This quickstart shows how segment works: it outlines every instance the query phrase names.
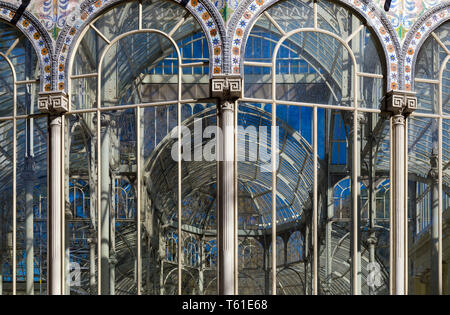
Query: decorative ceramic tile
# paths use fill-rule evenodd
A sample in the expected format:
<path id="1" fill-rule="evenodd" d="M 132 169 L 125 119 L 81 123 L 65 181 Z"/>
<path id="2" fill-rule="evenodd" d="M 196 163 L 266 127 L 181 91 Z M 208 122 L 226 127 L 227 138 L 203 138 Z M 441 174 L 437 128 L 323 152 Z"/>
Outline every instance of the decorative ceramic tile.
<path id="1" fill-rule="evenodd" d="M 389 32 L 389 22 L 385 19 L 383 19 L 383 15 L 378 15 L 373 5 L 364 2 L 360 0 L 341 0 L 339 1 L 352 7 L 363 15 L 368 22 L 377 32 L 385 50 L 389 67 L 388 88 L 395 90 L 399 88 L 399 71 L 398 67 L 399 59 L 400 45 L 396 37 L 395 32 Z M 276 0 L 254 0 L 248 4 L 241 17 L 237 17 L 233 36 L 231 52 L 232 73 L 236 74 L 241 73 L 241 65 L 243 44 L 248 27 L 253 19 L 261 13 L 264 8 L 276 2 Z"/>
<path id="2" fill-rule="evenodd" d="M 51 90 L 52 74 L 51 76 L 52 66 L 52 42 L 48 35 L 33 15 L 28 13 L 21 16 L 15 25 L 19 30 L 23 32 L 32 43 L 35 49 L 40 62 L 41 70 L 41 89 L 47 91 Z M 15 10 L 7 4 L 0 6 L 0 18 L 9 22 L 15 17 Z"/>
<path id="3" fill-rule="evenodd" d="M 421 16 L 429 9 L 443 2 L 438 0 L 392 0 L 390 9 L 386 14 L 402 42 L 406 37 L 406 35 L 411 28 L 420 16 Z M 385 0 L 373 0 L 382 10 L 384 9 Z"/>
<path id="4" fill-rule="evenodd" d="M 413 86 L 413 81 L 414 65 L 417 59 L 418 53 L 422 44 L 434 29 L 435 29 L 445 20 L 450 19 L 450 7 L 447 7 L 440 10 L 436 10 L 436 12 L 432 12 L 431 14 L 427 13 L 424 21 L 420 25 L 416 25 L 411 31 L 415 33 L 408 34 L 408 38 L 406 42 L 405 41 L 404 52 L 405 57 L 404 64 L 404 80 L 405 90 L 411 91 Z"/>
<path id="5" fill-rule="evenodd" d="M 228 22 L 231 16 L 237 8 L 239 4 L 239 0 L 211 0 L 219 11 L 225 23 Z"/>
<path id="6" fill-rule="evenodd" d="M 27 7 L 27 11 L 33 14 L 42 24 L 55 41 L 59 32 L 65 25 L 65 21 L 67 17 L 83 0 L 32 0 Z M 23 2 L 20 0 L 4 0 L 4 1 L 20 6 Z"/>
<path id="7" fill-rule="evenodd" d="M 69 54 L 73 45 L 74 40 L 85 26 L 102 10 L 109 5 L 120 2 L 119 0 L 99 0 L 95 1 L 85 1 L 84 5 L 78 15 L 76 10 L 74 14 L 69 17 L 67 25 L 58 40 L 58 47 L 56 48 L 58 55 L 57 59 L 58 65 L 56 76 L 58 90 L 64 90 L 67 88 L 66 83 L 66 66 Z M 212 57 L 211 70 L 213 74 L 222 74 L 222 55 L 223 51 L 221 38 L 217 23 L 212 17 L 211 8 L 207 8 L 200 0 L 191 0 L 184 5 L 192 14 L 196 16 L 198 21 L 202 24 L 204 29 L 209 31 L 206 32 L 207 40 L 211 43 L 213 55 Z"/>
<path id="8" fill-rule="evenodd" d="M 389 66 L 389 88 L 394 89 L 402 88 L 411 89 L 411 74 L 415 56 L 422 40 L 436 24 L 449 17 L 449 9 L 429 16 L 430 12 L 444 6 L 450 1 L 434 0 L 392 0 L 390 11 L 386 13 L 383 8 L 386 0 L 371 0 L 367 3 L 363 0 L 339 0 L 354 8 L 362 14 L 377 32 L 379 37 L 383 44 Z M 47 90 L 51 79 L 55 89 L 66 89 L 66 81 L 65 66 L 71 51 L 73 41 L 88 21 L 107 5 L 122 2 L 118 0 L 32 0 L 26 9 L 26 13 L 35 17 L 28 27 L 19 27 L 33 38 L 33 30 L 44 29 L 50 34 L 49 43 L 36 40 L 32 43 L 48 52 L 53 49 L 52 45 L 56 45 L 55 49 L 57 54 L 55 67 L 49 67 L 51 60 L 51 55 L 40 55 L 45 73 L 43 81 Z M 211 74 L 219 74 L 224 72 L 241 73 L 241 51 L 248 25 L 269 5 L 277 0 L 184 0 L 185 5 L 190 12 L 195 15 L 202 25 L 212 48 L 211 69 Z M 224 46 L 222 42 L 225 35 L 224 25 L 230 24 L 228 28 L 230 42 Z M 3 3 L 10 3 L 18 6 L 22 5 L 22 0 L 0 0 Z M 402 54 L 400 54 L 399 42 L 405 41 Z M 375 14 L 372 7 L 377 5 L 379 13 Z M 421 18 L 427 15 L 427 20 L 422 23 Z M 399 68 L 401 68 L 402 76 L 399 80 Z M 49 37 L 41 35 L 40 39 Z M 409 35 L 410 30 L 414 33 Z"/>

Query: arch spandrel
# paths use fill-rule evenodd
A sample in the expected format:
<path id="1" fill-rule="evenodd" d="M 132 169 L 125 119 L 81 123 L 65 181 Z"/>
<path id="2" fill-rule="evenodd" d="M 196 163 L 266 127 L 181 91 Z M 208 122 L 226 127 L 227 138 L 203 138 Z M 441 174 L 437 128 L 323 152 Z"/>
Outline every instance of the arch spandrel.
<path id="1" fill-rule="evenodd" d="M 50 91 L 52 88 L 51 84 L 52 80 L 52 76 L 51 72 L 53 67 L 53 57 L 52 59 L 53 51 L 52 40 L 35 16 L 25 10 L 19 19 L 15 18 L 15 15 L 18 10 L 18 6 L 0 0 L 0 20 L 1 20 L 14 24 L 17 29 L 24 34 L 31 43 L 35 51 L 39 61 L 40 71 L 40 87 L 41 91 Z"/>
<path id="2" fill-rule="evenodd" d="M 427 12 L 419 19 L 417 21 L 411 29 L 407 36 L 403 45 L 402 53 L 404 69 L 402 75 L 403 75 L 402 80 L 404 83 L 404 89 L 408 91 L 414 91 L 414 79 L 415 67 L 418 57 L 419 52 L 422 46 L 434 30 L 444 23 L 450 20 L 450 1 L 445 1 L 445 2 L 433 8 Z"/>
<path id="3" fill-rule="evenodd" d="M 385 58 L 387 78 L 387 90 L 396 90 L 400 88 L 400 64 L 401 60 L 400 56 L 401 46 L 398 36 L 384 13 L 370 1 L 366 0 L 338 0 L 330 2 L 339 4 L 350 9 L 362 18 L 365 23 L 371 28 L 383 50 L 383 54 Z M 242 73 L 243 54 L 246 41 L 249 36 L 250 32 L 258 18 L 264 11 L 273 5 L 280 2 L 279 0 L 244 0 L 231 18 L 228 26 L 229 40 L 225 45 L 225 49 L 229 55 L 224 56 L 225 65 L 229 66 L 228 71 L 238 74 Z"/>

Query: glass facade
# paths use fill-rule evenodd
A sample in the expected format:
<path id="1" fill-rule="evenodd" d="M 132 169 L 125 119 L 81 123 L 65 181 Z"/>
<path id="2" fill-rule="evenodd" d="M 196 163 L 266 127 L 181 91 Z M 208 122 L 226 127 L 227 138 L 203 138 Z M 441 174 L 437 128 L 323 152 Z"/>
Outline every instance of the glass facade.
<path id="1" fill-rule="evenodd" d="M 263 10 L 251 6 L 222 30 L 213 10 L 199 0 L 181 4 L 168 0 L 121 1 L 103 5 L 101 0 L 80 9 L 79 24 L 67 25 L 59 36 L 70 40 L 56 43 L 52 53 L 37 45 L 38 27 L 34 39 L 13 23 L 0 17 L 0 294 L 133 295 L 214 295 L 218 294 L 279 295 L 326 295 L 449 294 L 449 250 L 448 230 L 450 195 L 447 183 L 449 176 L 449 92 L 450 26 L 445 17 L 426 33 L 418 20 L 417 51 L 394 47 L 388 27 L 373 22 L 383 12 L 351 5 L 338 1 L 274 0 Z M 49 66 L 43 63 L 42 53 L 56 56 Z M 409 56 L 414 56 L 413 67 L 400 68 Z"/>

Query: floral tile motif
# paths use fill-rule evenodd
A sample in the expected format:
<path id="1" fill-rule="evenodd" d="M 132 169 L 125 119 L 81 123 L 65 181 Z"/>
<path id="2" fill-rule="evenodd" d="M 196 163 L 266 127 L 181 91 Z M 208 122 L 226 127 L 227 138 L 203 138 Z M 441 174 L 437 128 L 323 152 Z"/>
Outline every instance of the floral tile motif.
<path id="1" fill-rule="evenodd" d="M 219 11 L 225 23 L 227 23 L 232 15 L 238 7 L 240 2 L 240 0 L 209 0 L 213 2 L 215 6 Z"/>
<path id="2" fill-rule="evenodd" d="M 28 6 L 27 11 L 33 14 L 41 23 L 54 40 L 56 40 L 59 32 L 64 28 L 66 19 L 75 9 L 82 1 L 80 0 L 32 0 Z M 2 0 L 10 3 L 20 6 L 22 2 L 21 0 Z"/>
<path id="3" fill-rule="evenodd" d="M 383 10 L 385 0 L 371 0 L 372 4 L 380 8 L 383 12 L 396 32 L 401 43 L 407 38 L 413 38 L 404 44 L 404 51 L 403 78 L 399 79 L 399 57 L 394 47 L 396 41 L 386 29 L 379 16 L 373 13 L 362 0 L 340 0 L 358 10 L 378 32 L 383 42 L 389 64 L 390 74 L 388 79 L 390 88 L 395 89 L 400 88 L 400 81 L 404 82 L 404 89 L 412 89 L 412 66 L 420 43 L 433 27 L 443 19 L 448 19 L 450 15 L 449 8 L 433 15 L 418 29 L 413 25 L 422 17 L 434 7 L 450 1 L 440 0 L 392 0 L 389 12 Z M 105 0 L 91 1 L 81 15 L 80 6 L 86 0 L 32 0 L 26 10 L 35 16 L 38 21 L 42 24 L 58 47 L 58 52 L 56 69 L 52 70 L 51 63 L 50 48 L 39 34 L 35 35 L 37 29 L 32 23 L 18 26 L 33 39 L 33 44 L 41 49 L 41 57 L 45 75 L 43 80 L 45 88 L 50 88 L 52 77 L 51 72 L 54 71 L 55 83 L 56 88 L 66 89 L 65 67 L 72 42 L 87 21 L 107 4 L 119 2 L 119 0 Z M 238 22 L 230 35 L 232 39 L 230 53 L 231 73 L 240 73 L 242 42 L 250 20 L 261 13 L 261 9 L 276 0 L 253 0 L 243 11 L 240 6 L 244 0 L 188 0 L 186 6 L 191 12 L 197 16 L 207 33 L 208 40 L 212 45 L 213 51 L 211 71 L 215 75 L 223 72 L 223 45 L 216 20 L 211 17 L 211 7 L 215 6 L 223 19 L 225 26 L 237 14 L 244 13 L 238 17 Z M 10 12 L 8 9 L 0 9 L 0 16 L 8 20 Z M 22 5 L 22 0 L 1 0 L 18 6 Z M 415 32 L 414 36 L 410 35 L 410 31 Z M 21 18 L 20 23 L 25 19 Z"/>
<path id="4" fill-rule="evenodd" d="M 430 32 L 440 25 L 442 21 L 450 18 L 450 8 L 446 8 L 434 13 L 428 17 L 423 24 L 418 26 L 414 28 L 415 33 L 414 36 L 411 36 L 411 39 L 407 46 L 404 50 L 406 52 L 404 64 L 404 80 L 405 90 L 409 91 L 412 90 L 413 84 L 413 67 L 421 45 L 425 39 L 429 36 Z"/>
<path id="5" fill-rule="evenodd" d="M 399 87 L 399 78 L 398 65 L 399 57 L 394 46 L 397 42 L 386 29 L 378 15 L 366 4 L 359 0 L 341 0 L 341 2 L 346 3 L 360 12 L 372 26 L 372 27 L 378 31 L 383 41 L 388 60 L 390 72 L 388 79 L 388 86 L 393 90 L 397 90 Z M 243 39 L 247 28 L 252 17 L 261 13 L 262 8 L 271 3 L 275 2 L 275 0 L 255 0 L 249 4 L 243 15 L 239 20 L 234 31 L 232 45 L 232 72 L 236 74 L 241 73 L 240 64 Z"/>
<path id="6" fill-rule="evenodd" d="M 433 7 L 443 2 L 442 0 L 392 0 L 391 5 L 389 12 L 386 12 L 386 15 L 390 21 L 393 27 L 396 31 L 401 41 L 405 41 L 406 35 L 417 20 L 421 16 L 428 10 Z M 378 6 L 384 11 L 385 0 L 374 0 L 374 3 Z"/>
<path id="7" fill-rule="evenodd" d="M 27 9 L 27 10 L 36 16 L 55 40 L 60 30 L 64 28 L 66 20 L 83 0 L 32 0 Z M 386 14 L 398 34 L 402 42 L 405 38 L 407 33 L 418 18 L 425 13 L 429 9 L 443 2 L 442 0 L 392 0 L 391 6 L 390 10 Z M 242 1 L 243 0 L 207 0 L 216 6 L 220 13 L 225 23 L 227 23 Z M 385 0 L 372 0 L 374 4 L 383 10 Z M 3 0 L 17 5 L 21 5 L 21 0 Z"/>
<path id="8" fill-rule="evenodd" d="M 22 15 L 18 21 L 17 21 L 16 25 L 23 33 L 28 35 L 27 37 L 30 39 L 37 52 L 40 63 L 42 67 L 41 72 L 43 74 L 41 83 L 41 87 L 46 91 L 51 91 L 51 86 L 52 78 L 51 74 L 52 66 L 51 68 L 52 60 L 51 56 L 52 52 L 51 50 L 50 43 L 46 40 L 50 40 L 48 38 L 44 38 L 45 30 L 44 33 L 40 32 L 39 29 L 38 21 L 35 22 L 28 18 Z M 0 8 L 0 18 L 9 21 L 15 16 L 15 12 L 14 12 L 8 8 Z"/>
<path id="9" fill-rule="evenodd" d="M 56 40 L 60 30 L 64 28 L 66 21 L 67 17 L 78 7 L 79 0 L 38 0 L 32 2 L 34 6 L 30 8 L 38 18 L 55 40 Z"/>

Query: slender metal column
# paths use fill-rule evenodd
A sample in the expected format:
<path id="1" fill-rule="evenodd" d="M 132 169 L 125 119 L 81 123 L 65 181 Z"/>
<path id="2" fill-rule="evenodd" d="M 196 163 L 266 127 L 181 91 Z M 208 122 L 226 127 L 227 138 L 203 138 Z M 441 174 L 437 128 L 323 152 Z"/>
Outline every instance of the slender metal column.
<path id="1" fill-rule="evenodd" d="M 270 281 L 271 267 L 271 256 L 269 251 L 268 244 L 270 244 L 269 240 L 265 239 L 264 240 L 264 247 L 263 251 L 264 259 L 264 276 L 265 278 L 264 283 L 265 295 L 270 295 L 271 285 Z"/>
<path id="2" fill-rule="evenodd" d="M 439 295 L 439 176 L 437 146 L 437 138 L 436 141 L 436 148 L 432 149 L 437 151 L 434 151 L 430 159 L 431 165 L 431 169 L 428 176 L 431 181 L 431 237 L 430 241 L 431 275 L 431 294 L 435 295 Z M 435 143 L 435 138 L 433 135 L 433 147 L 434 147 Z M 436 128 L 436 137 L 437 135 L 437 126 L 433 126 L 433 129 Z M 434 129 L 433 132 L 434 135 Z"/>
<path id="3" fill-rule="evenodd" d="M 90 234 L 91 234 L 90 238 L 88 239 L 89 249 L 90 250 L 89 255 L 90 266 L 89 271 L 89 281 L 91 293 L 92 294 L 96 293 L 97 290 L 96 281 L 96 234 L 95 230 L 91 230 Z"/>
<path id="4" fill-rule="evenodd" d="M 369 235 L 367 241 L 369 248 L 369 262 L 373 264 L 375 261 L 375 255 L 377 240 L 375 231 L 375 223 L 377 207 L 376 202 L 376 165 L 375 167 L 376 159 L 376 148 L 374 134 L 373 136 L 374 115 L 370 115 L 368 120 L 369 140 L 370 145 L 369 158 L 369 166 L 368 173 L 369 181 L 368 202 L 369 208 L 368 212 L 369 220 Z M 369 290 L 370 294 L 374 294 L 374 287 L 369 285 Z"/>
<path id="5" fill-rule="evenodd" d="M 333 188 L 331 184 L 331 178 L 328 172 L 327 181 L 327 207 L 326 205 L 327 213 L 327 217 L 325 235 L 326 259 L 326 285 L 324 289 L 326 292 L 326 294 L 330 294 L 331 290 L 333 269 L 332 249 L 332 244 L 333 218 L 334 214 L 333 195 Z"/>
<path id="6" fill-rule="evenodd" d="M 308 262 L 311 261 L 311 253 L 310 249 L 311 237 L 311 232 L 310 225 L 311 224 L 307 223 L 305 228 L 304 237 L 304 256 L 305 264 L 304 262 L 305 274 L 305 294 L 307 295 L 311 295 L 312 293 L 312 289 L 310 280 L 311 280 L 313 276 L 312 274 L 308 274 L 309 270 L 308 269 Z M 308 222 L 309 219 L 305 221 Z"/>
<path id="7" fill-rule="evenodd" d="M 360 171 L 361 160 L 361 135 L 362 124 L 365 124 L 364 114 L 360 112 L 354 112 L 352 113 L 348 113 L 347 117 L 345 118 L 350 129 L 348 138 L 349 138 L 350 144 L 347 149 L 351 170 L 352 210 L 350 232 L 352 262 L 351 283 L 352 295 L 361 295 L 361 214 L 360 197 L 361 199 L 360 179 L 361 169 Z"/>
<path id="8" fill-rule="evenodd" d="M 63 188 L 64 192 L 65 216 L 65 220 L 63 224 L 64 230 L 64 241 L 65 245 L 64 254 L 64 267 L 65 271 L 64 274 L 65 280 L 64 295 L 70 295 L 71 293 L 72 280 L 71 273 L 72 268 L 70 258 L 71 236 L 71 226 L 69 223 L 73 220 L 76 215 L 76 195 L 74 196 L 73 205 L 73 213 L 70 200 L 70 186 L 65 184 Z M 64 126 L 63 136 L 63 140 L 64 146 L 63 148 L 64 156 L 70 156 L 71 141 L 71 137 L 68 131 L 67 126 Z M 63 170 L 64 174 L 63 176 L 64 180 L 69 180 L 69 163 L 64 163 Z M 77 190 L 74 190 L 75 195 Z"/>
<path id="9" fill-rule="evenodd" d="M 50 138 L 50 160 L 48 165 L 51 165 L 50 172 L 50 188 L 49 192 L 50 196 L 50 202 L 48 216 L 48 220 L 49 232 L 48 237 L 49 241 L 48 254 L 48 293 L 51 295 L 62 295 L 63 262 L 62 259 L 63 255 L 62 232 L 62 216 L 63 212 L 61 206 L 61 190 L 62 186 L 61 175 L 61 165 L 62 167 L 61 154 L 62 118 L 59 116 L 54 116 L 50 118 L 50 130 L 49 134 Z"/>
<path id="10" fill-rule="evenodd" d="M 111 215 L 110 220 L 111 218 L 110 231 L 110 268 L 110 295 L 115 295 L 115 281 L 116 275 L 115 270 L 117 262 L 116 254 L 115 247 L 116 249 L 115 243 L 116 213 L 117 209 L 115 209 L 117 203 L 114 201 L 110 207 L 111 211 Z M 111 198 L 115 199 L 117 194 L 116 189 L 116 182 L 114 174 L 112 177 L 112 194 Z"/>
<path id="11" fill-rule="evenodd" d="M 3 262 L 4 264 L 2 254 L 3 249 L 0 245 L 0 296 L 3 295 Z"/>
<path id="12" fill-rule="evenodd" d="M 200 240 L 199 255 L 200 259 L 199 268 L 198 287 L 198 295 L 204 295 L 204 276 L 205 262 L 204 247 L 204 243 L 203 239 Z"/>
<path id="13" fill-rule="evenodd" d="M 219 258 L 218 279 L 219 295 L 234 295 L 235 291 L 235 253 L 234 242 L 235 222 L 234 218 L 235 208 L 235 188 L 234 167 L 235 150 L 234 121 L 235 100 L 241 96 L 241 78 L 237 76 L 223 76 L 213 78 L 211 84 L 211 96 L 219 99 L 217 109 L 219 126 L 222 133 L 218 140 L 219 164 L 218 176 L 219 188 L 218 193 L 220 197 L 218 207 L 218 250 Z"/>
<path id="14" fill-rule="evenodd" d="M 327 295 L 331 292 L 333 266 L 332 257 L 332 238 L 333 224 L 334 210 L 333 187 L 331 180 L 331 177 L 329 165 L 331 165 L 331 156 L 330 152 L 331 148 L 331 138 L 330 136 L 333 129 L 334 131 L 335 114 L 330 111 L 325 111 L 325 122 L 326 124 L 324 142 L 325 159 L 326 163 L 323 171 L 326 175 L 326 178 L 322 177 L 323 185 L 323 192 L 326 192 L 324 200 L 325 200 L 323 213 L 326 213 L 325 240 L 326 263 L 325 267 L 325 283 L 322 289 L 323 293 Z"/>
<path id="15" fill-rule="evenodd" d="M 72 216 L 70 211 L 69 211 L 65 213 L 65 217 L 66 221 L 64 228 L 64 236 L 65 234 L 64 241 L 65 245 L 64 254 L 64 267 L 65 271 L 64 273 L 65 281 L 64 294 L 69 296 L 71 292 L 70 289 L 72 282 L 72 280 L 70 274 L 71 269 L 70 260 L 70 243 L 71 245 L 70 238 L 70 227 L 68 223 L 71 218 L 72 220 Z"/>
<path id="16" fill-rule="evenodd" d="M 406 168 L 407 158 L 406 141 L 405 137 L 406 133 L 406 117 L 417 108 L 417 100 L 414 95 L 414 93 L 402 91 L 390 91 L 385 97 L 383 105 L 383 111 L 392 116 L 392 139 L 391 148 L 393 157 L 392 159 L 393 165 L 391 165 L 393 177 L 391 181 L 393 192 L 393 203 L 391 229 L 392 227 L 393 244 L 390 244 L 393 248 L 392 252 L 394 256 L 392 260 L 391 272 L 393 279 L 393 288 L 392 292 L 397 295 L 405 295 L 407 291 L 406 285 L 407 269 L 406 271 L 407 262 L 406 239 L 407 231 L 406 221 L 407 211 L 407 189 L 406 185 L 407 179 Z"/>
<path id="17" fill-rule="evenodd" d="M 49 295 L 61 295 L 63 286 L 63 252 L 64 246 L 62 233 L 64 221 L 63 212 L 63 197 L 62 167 L 63 163 L 62 144 L 62 133 L 63 117 L 60 115 L 68 110 L 68 101 L 67 97 L 64 93 L 57 91 L 58 92 L 39 93 L 38 108 L 41 112 L 49 113 L 48 152 L 48 215 L 48 259 L 47 257 L 48 265 L 47 291 Z"/>
<path id="18" fill-rule="evenodd" d="M 234 238 L 233 236 L 234 232 L 234 175 L 234 120 L 233 103 L 226 101 L 219 104 L 218 113 L 219 126 L 222 131 L 222 141 L 219 140 L 220 151 L 223 159 L 219 161 L 219 179 L 221 183 L 219 190 L 221 197 L 218 209 L 219 241 L 219 255 L 220 259 L 219 268 L 219 294 L 224 295 L 234 295 Z"/>
<path id="19" fill-rule="evenodd" d="M 102 161 L 101 166 L 101 216 L 100 220 L 101 228 L 101 238 L 100 242 L 101 262 L 101 295 L 109 295 L 110 293 L 110 215 L 111 217 L 110 208 L 111 189 L 110 166 L 110 144 L 111 146 L 110 137 L 110 119 L 109 115 L 101 114 L 101 157 Z"/>
<path id="20" fill-rule="evenodd" d="M 29 118 L 26 122 L 26 140 L 25 163 L 25 168 L 23 171 L 23 179 L 25 183 L 25 239 L 26 261 L 26 295 L 34 295 L 34 220 L 33 203 L 34 159 L 34 120 Z M 25 77 L 28 81 L 32 76 L 33 68 L 32 53 L 32 46 L 29 42 L 25 42 Z M 31 88 L 27 88 L 25 94 L 25 105 L 29 114 L 34 114 L 35 91 Z"/>
<path id="21" fill-rule="evenodd" d="M 34 295 L 34 222 L 33 199 L 33 187 L 34 189 L 33 178 L 34 173 L 33 170 L 33 158 L 30 156 L 26 158 L 24 175 L 25 185 L 25 227 L 26 249 L 26 295 Z"/>
<path id="22" fill-rule="evenodd" d="M 158 227 L 158 247 L 156 263 L 159 268 L 159 292 L 160 296 L 165 294 L 164 285 L 164 261 L 163 261 L 165 254 L 164 249 L 165 251 L 164 233 L 163 235 L 162 227 Z"/>
<path id="23" fill-rule="evenodd" d="M 394 175 L 393 183 L 394 189 L 394 224 L 393 228 L 394 238 L 394 266 L 393 271 L 395 272 L 394 283 L 395 288 L 393 292 L 397 295 L 404 295 L 405 293 L 404 280 L 406 272 L 405 267 L 405 244 L 406 240 L 404 239 L 405 227 L 404 223 L 405 219 L 405 198 L 404 193 L 405 173 L 404 164 L 408 161 L 405 161 L 405 148 L 404 144 L 405 140 L 405 117 L 401 114 L 393 116 L 393 127 L 394 167 L 393 165 Z"/>

